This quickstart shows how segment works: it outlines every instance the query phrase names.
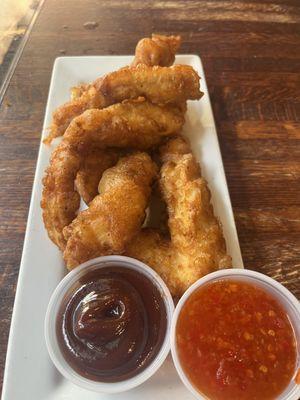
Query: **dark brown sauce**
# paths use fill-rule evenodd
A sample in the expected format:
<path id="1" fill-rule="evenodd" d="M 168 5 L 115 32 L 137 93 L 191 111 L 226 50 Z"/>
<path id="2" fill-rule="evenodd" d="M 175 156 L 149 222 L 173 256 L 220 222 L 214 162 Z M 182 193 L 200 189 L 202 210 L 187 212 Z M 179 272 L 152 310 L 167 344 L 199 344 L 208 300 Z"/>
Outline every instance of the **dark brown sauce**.
<path id="1" fill-rule="evenodd" d="M 57 335 L 60 348 L 65 358 L 72 368 L 85 377 L 96 381 L 107 382 L 116 382 L 133 377 L 145 369 L 153 360 L 158 353 L 164 340 L 166 331 L 167 321 L 166 307 L 160 291 L 150 279 L 138 272 L 125 267 L 109 266 L 101 269 L 97 269 L 86 274 L 71 288 L 63 301 L 58 314 L 57 325 Z"/>

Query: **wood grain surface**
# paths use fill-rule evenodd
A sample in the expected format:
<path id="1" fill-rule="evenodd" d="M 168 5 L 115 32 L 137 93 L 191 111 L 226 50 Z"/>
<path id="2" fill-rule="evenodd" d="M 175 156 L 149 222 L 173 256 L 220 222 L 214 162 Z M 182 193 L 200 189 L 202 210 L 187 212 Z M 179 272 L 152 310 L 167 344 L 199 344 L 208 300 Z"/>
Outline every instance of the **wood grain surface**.
<path id="1" fill-rule="evenodd" d="M 183 42 L 180 52 L 200 55 L 203 62 L 215 118 L 245 267 L 262 272 L 278 280 L 300 298 L 300 5 L 299 0 L 220 1 L 150 0 L 46 0 L 12 79 L 0 110 L 0 348 L 0 380 L 2 380 L 9 329 L 29 204 L 51 71 L 55 57 L 62 55 L 88 55 L 133 54 L 136 41 L 154 32 L 181 34 Z M 87 22 L 96 22 L 94 29 Z"/>

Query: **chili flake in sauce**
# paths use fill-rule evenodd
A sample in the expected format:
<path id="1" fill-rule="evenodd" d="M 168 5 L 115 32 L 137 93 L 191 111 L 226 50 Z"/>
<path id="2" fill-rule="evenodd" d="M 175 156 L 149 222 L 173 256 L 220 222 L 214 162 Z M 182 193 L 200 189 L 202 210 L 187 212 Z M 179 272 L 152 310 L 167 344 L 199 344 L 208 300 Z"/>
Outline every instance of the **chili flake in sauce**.
<path id="1" fill-rule="evenodd" d="M 274 400 L 286 388 L 293 376 L 296 365 L 296 344 L 293 329 L 283 308 L 275 298 L 265 291 L 255 285 L 235 280 L 222 280 L 202 286 L 193 293 L 183 306 L 179 316 L 176 328 L 176 342 L 179 358 L 183 369 L 195 388 L 212 400 Z"/>

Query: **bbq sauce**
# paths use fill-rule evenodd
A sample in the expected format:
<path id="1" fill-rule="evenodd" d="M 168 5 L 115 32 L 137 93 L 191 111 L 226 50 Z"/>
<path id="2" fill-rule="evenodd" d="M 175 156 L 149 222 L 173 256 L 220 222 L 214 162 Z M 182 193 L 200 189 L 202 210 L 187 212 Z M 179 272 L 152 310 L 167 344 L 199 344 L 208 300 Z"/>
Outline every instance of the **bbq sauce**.
<path id="1" fill-rule="evenodd" d="M 167 316 L 165 303 L 159 290 L 151 280 L 141 273 L 125 267 L 109 266 L 104 268 L 93 270 L 83 276 L 69 291 L 63 301 L 58 314 L 56 327 L 58 342 L 65 359 L 73 369 L 86 378 L 101 382 L 116 382 L 131 378 L 145 369 L 154 359 L 158 353 L 164 340 L 167 326 Z"/>

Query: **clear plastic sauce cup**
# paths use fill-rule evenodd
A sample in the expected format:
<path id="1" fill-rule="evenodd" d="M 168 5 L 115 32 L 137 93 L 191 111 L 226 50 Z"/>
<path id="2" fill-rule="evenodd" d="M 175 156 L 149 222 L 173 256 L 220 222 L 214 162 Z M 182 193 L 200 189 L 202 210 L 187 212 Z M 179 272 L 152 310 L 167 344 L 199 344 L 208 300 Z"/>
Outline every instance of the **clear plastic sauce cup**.
<path id="1" fill-rule="evenodd" d="M 160 367 L 168 355 L 170 348 L 170 333 L 172 317 L 174 309 L 174 305 L 171 294 L 163 281 L 156 272 L 146 265 L 134 259 L 128 257 L 111 255 L 97 258 L 89 261 L 76 268 L 67 275 L 63 279 L 56 288 L 50 300 L 45 319 L 45 336 L 47 348 L 51 359 L 57 368 L 65 378 L 79 386 L 89 390 L 101 393 L 119 393 L 133 388 L 141 384 L 151 377 Z M 154 283 L 160 292 L 165 305 L 167 320 L 165 335 L 163 342 L 159 351 L 153 361 L 143 370 L 138 374 L 126 380 L 115 382 L 100 382 L 85 378 L 75 371 L 68 363 L 65 359 L 60 349 L 56 332 L 56 322 L 61 303 L 69 289 L 84 275 L 88 272 L 110 266 L 123 266 L 141 273 Z"/>
<path id="2" fill-rule="evenodd" d="M 281 305 L 285 310 L 289 318 L 294 331 L 296 341 L 297 355 L 295 373 L 286 389 L 279 395 L 276 400 L 300 400 L 300 385 L 295 382 L 296 375 L 300 368 L 300 304 L 293 294 L 286 289 L 283 285 L 271 278 L 263 274 L 254 271 L 243 269 L 225 269 L 209 274 L 195 282 L 184 294 L 179 301 L 176 307 L 173 317 L 171 331 L 171 347 L 172 357 L 177 371 L 183 383 L 198 400 L 209 400 L 209 398 L 199 392 L 192 384 L 185 373 L 181 365 L 176 346 L 176 327 L 178 318 L 183 307 L 188 298 L 200 287 L 206 284 L 226 279 L 251 283 L 266 291 L 276 298 Z"/>

